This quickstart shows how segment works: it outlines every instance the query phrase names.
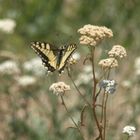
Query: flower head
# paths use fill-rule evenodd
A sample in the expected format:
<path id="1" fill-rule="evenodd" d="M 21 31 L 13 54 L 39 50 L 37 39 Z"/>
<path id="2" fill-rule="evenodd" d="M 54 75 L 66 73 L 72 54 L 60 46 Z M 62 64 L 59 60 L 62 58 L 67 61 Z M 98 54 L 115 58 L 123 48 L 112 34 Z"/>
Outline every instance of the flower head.
<path id="1" fill-rule="evenodd" d="M 40 59 L 40 58 L 37 57 L 36 59 L 36 57 L 28 61 L 23 64 L 23 68 L 28 71 L 33 72 L 35 75 L 40 76 L 44 74 L 45 72 L 45 70 Z"/>
<path id="2" fill-rule="evenodd" d="M 16 25 L 15 21 L 11 19 L 1 19 L 0 22 L 0 30 L 6 33 L 13 33 L 14 29 Z"/>
<path id="3" fill-rule="evenodd" d="M 111 93 L 111 94 L 115 92 L 116 91 L 116 87 L 117 83 L 116 84 L 115 80 L 102 80 L 99 84 L 100 88 L 104 88 L 105 89 L 105 93 Z"/>
<path id="4" fill-rule="evenodd" d="M 103 69 L 106 68 L 111 68 L 118 67 L 118 61 L 114 58 L 106 58 L 108 59 L 103 59 L 99 61 L 98 65 L 102 67 Z"/>
<path id="5" fill-rule="evenodd" d="M 123 133 L 130 135 L 128 136 L 133 136 L 136 130 L 137 129 L 133 126 L 125 126 L 123 129 Z"/>
<path id="6" fill-rule="evenodd" d="M 122 58 L 127 56 L 126 50 L 123 46 L 119 45 L 114 45 L 110 51 L 108 53 L 109 57 L 117 57 Z"/>
<path id="7" fill-rule="evenodd" d="M 88 24 L 89 25 L 86 25 L 78 30 L 78 32 L 82 35 L 79 40 L 80 40 L 80 43 L 83 44 L 92 46 L 96 46 L 99 42 L 106 38 L 109 38 L 113 36 L 113 34 L 112 30 L 108 29 L 107 27 L 101 26 L 96 26 Z"/>
<path id="8" fill-rule="evenodd" d="M 50 86 L 49 90 L 53 91 L 53 93 L 55 93 L 57 95 L 62 95 L 66 92 L 64 91 L 70 90 L 70 86 L 66 84 L 63 82 L 56 82 L 58 83 L 54 83 Z"/>
<path id="9" fill-rule="evenodd" d="M 24 87 L 25 86 L 33 85 L 36 81 L 36 79 L 34 77 L 25 75 L 26 76 L 22 76 L 18 78 L 17 77 L 17 81 L 19 85 Z"/>
<path id="10" fill-rule="evenodd" d="M 93 77 L 92 72 L 92 66 L 90 65 L 84 65 L 83 70 L 84 71 L 78 74 L 80 75 L 78 75 L 76 80 L 75 81 L 76 85 L 78 86 L 84 84 L 84 85 L 90 83 Z"/>
<path id="11" fill-rule="evenodd" d="M 18 67 L 16 62 L 12 60 L 8 60 L 0 64 L 0 72 L 3 74 L 16 74 L 20 72 L 20 69 Z"/>

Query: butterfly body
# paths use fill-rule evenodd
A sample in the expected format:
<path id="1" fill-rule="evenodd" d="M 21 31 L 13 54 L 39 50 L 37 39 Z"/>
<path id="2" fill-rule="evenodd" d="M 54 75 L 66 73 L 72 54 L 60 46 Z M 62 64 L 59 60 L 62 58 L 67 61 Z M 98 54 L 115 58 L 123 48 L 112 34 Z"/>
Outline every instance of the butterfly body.
<path id="1" fill-rule="evenodd" d="M 44 66 L 48 68 L 48 72 L 53 72 L 57 70 L 59 73 L 60 74 L 62 73 L 67 63 L 67 62 L 72 54 L 75 50 L 76 48 L 76 44 L 71 44 L 67 46 L 62 46 L 61 48 L 57 48 L 53 46 L 53 45 L 49 43 L 33 42 L 31 44 L 31 49 L 32 47 L 42 60 Z"/>

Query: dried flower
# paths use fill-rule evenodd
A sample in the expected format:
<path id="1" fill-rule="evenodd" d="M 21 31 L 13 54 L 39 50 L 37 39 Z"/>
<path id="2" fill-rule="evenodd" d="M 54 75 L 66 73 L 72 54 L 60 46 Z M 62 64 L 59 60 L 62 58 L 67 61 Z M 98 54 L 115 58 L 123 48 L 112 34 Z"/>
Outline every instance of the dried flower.
<path id="1" fill-rule="evenodd" d="M 118 61 L 114 58 L 106 58 L 108 59 L 103 59 L 99 61 L 98 65 L 102 67 L 103 68 L 111 68 L 118 67 Z"/>
<path id="2" fill-rule="evenodd" d="M 136 130 L 137 129 L 133 126 L 125 126 L 123 129 L 123 133 L 130 135 L 128 136 L 133 136 Z"/>
<path id="3" fill-rule="evenodd" d="M 126 50 L 123 46 L 119 45 L 114 45 L 110 51 L 108 53 L 109 57 L 117 57 L 122 58 L 127 56 Z"/>
<path id="4" fill-rule="evenodd" d="M 30 76 L 26 75 L 24 76 L 22 76 L 18 78 L 17 79 L 18 84 L 22 86 L 26 86 L 33 85 L 36 81 L 35 77 Z"/>
<path id="5" fill-rule="evenodd" d="M 64 91 L 70 90 L 70 86 L 66 84 L 63 82 L 56 82 L 58 83 L 54 83 L 50 86 L 49 90 L 53 91 L 53 93 L 57 95 L 61 95 L 61 96 L 66 92 Z"/>
<path id="6" fill-rule="evenodd" d="M 113 94 L 116 90 L 116 88 L 117 82 L 116 84 L 115 80 L 102 80 L 99 84 L 100 88 L 104 88 L 105 92 L 105 93 L 109 93 Z"/>
<path id="7" fill-rule="evenodd" d="M 0 21 L 0 30 L 6 33 L 13 33 L 14 29 L 16 25 L 15 21 L 11 19 L 3 19 L 1 20 Z"/>
<path id="8" fill-rule="evenodd" d="M 42 60 L 41 62 L 40 58 L 36 57 L 28 61 L 23 64 L 23 68 L 28 71 L 33 72 L 35 75 L 40 76 L 45 74 L 45 70 L 42 64 Z"/>
<path id="9" fill-rule="evenodd" d="M 0 64 L 0 72 L 3 74 L 17 74 L 21 71 L 20 70 L 18 67 L 16 62 L 11 60 L 8 60 Z"/>
<path id="10" fill-rule="evenodd" d="M 112 30 L 108 29 L 107 27 L 101 26 L 96 26 L 88 24 L 89 25 L 86 25 L 78 30 L 78 32 L 82 35 L 79 40 L 80 40 L 80 43 L 83 44 L 92 46 L 96 46 L 99 42 L 106 38 L 109 38 L 113 36 L 113 34 Z"/>
<path id="11" fill-rule="evenodd" d="M 80 42 L 80 44 L 88 45 L 92 46 L 96 46 L 97 42 L 91 37 L 89 37 L 84 35 L 82 36 L 81 36 L 79 40 Z"/>

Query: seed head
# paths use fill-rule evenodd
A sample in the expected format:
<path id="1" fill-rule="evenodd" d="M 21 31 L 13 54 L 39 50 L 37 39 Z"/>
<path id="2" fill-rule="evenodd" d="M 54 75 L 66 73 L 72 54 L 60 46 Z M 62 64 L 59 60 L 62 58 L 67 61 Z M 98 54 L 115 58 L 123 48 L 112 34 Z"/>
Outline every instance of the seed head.
<path id="1" fill-rule="evenodd" d="M 103 69 L 110 68 L 118 67 L 118 61 L 114 58 L 106 58 L 108 59 L 103 59 L 99 61 L 98 65 L 102 67 Z"/>
<path id="2" fill-rule="evenodd" d="M 79 32 L 81 35 L 80 39 L 79 39 L 81 44 L 93 46 L 95 46 L 104 39 L 107 38 L 109 38 L 113 36 L 113 34 L 112 30 L 107 28 L 108 27 L 100 26 L 96 26 L 88 24 L 89 25 L 86 25 L 78 30 L 78 34 Z"/>
<path id="3" fill-rule="evenodd" d="M 53 91 L 54 94 L 58 95 L 62 95 L 66 92 L 64 91 L 70 90 L 70 86 L 66 84 L 63 82 L 56 82 L 58 83 L 54 83 L 50 86 L 49 90 Z"/>
<path id="4" fill-rule="evenodd" d="M 126 50 L 123 46 L 119 45 L 114 45 L 110 51 L 108 53 L 109 57 L 114 57 L 117 58 L 115 57 L 122 58 L 127 56 Z"/>

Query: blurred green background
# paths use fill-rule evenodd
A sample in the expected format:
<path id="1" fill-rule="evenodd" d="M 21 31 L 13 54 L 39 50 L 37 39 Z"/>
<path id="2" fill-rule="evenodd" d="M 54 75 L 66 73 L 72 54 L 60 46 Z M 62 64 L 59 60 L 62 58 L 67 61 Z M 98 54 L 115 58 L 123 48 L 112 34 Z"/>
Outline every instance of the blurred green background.
<path id="1" fill-rule="evenodd" d="M 66 81 L 68 83 L 67 75 L 62 76 L 61 78 L 56 75 L 46 76 L 35 76 L 33 72 L 28 72 L 24 70 L 22 64 L 36 56 L 33 51 L 29 46 L 31 41 L 44 41 L 52 43 L 58 46 L 64 44 L 75 43 L 79 45 L 77 51 L 80 52 L 81 57 L 86 56 L 85 51 L 88 52 L 87 48 L 81 47 L 78 43 L 78 35 L 77 30 L 87 24 L 109 27 L 113 31 L 114 37 L 104 43 L 104 48 L 108 50 L 113 44 L 120 44 L 126 48 L 128 52 L 128 57 L 122 64 L 119 70 L 117 70 L 117 79 L 119 80 L 120 84 L 119 88 L 120 94 L 118 92 L 112 100 L 119 103 L 112 108 L 111 107 L 112 114 L 116 113 L 117 114 L 114 118 L 110 118 L 110 124 L 107 124 L 112 128 L 108 136 L 108 140 L 117 140 L 121 135 L 122 126 L 128 123 L 132 124 L 138 127 L 140 123 L 139 111 L 140 103 L 139 88 L 140 82 L 139 78 L 134 76 L 135 67 L 133 65 L 136 59 L 140 54 L 140 27 L 140 0 L 58 0 L 0 0 L 0 21 L 4 19 L 11 19 L 15 22 L 15 27 L 12 32 L 6 32 L 0 29 L 0 64 L 7 60 L 15 60 L 19 67 L 18 73 L 9 75 L 0 74 L 0 140 L 73 140 L 79 140 L 81 139 L 78 133 L 73 129 L 66 129 L 73 124 L 69 122 L 67 113 L 66 113 L 57 97 L 48 91 L 49 86 L 58 79 Z M 82 102 L 76 95 L 76 102 L 73 96 L 67 101 L 71 112 L 75 116 L 75 120 L 79 118 L 78 113 L 82 108 Z M 18 85 L 18 78 L 25 75 L 34 76 L 37 81 L 37 83 L 33 85 L 25 86 Z M 87 84 L 88 85 L 83 84 L 80 88 L 86 93 L 86 92 L 90 94 L 91 89 L 91 85 Z M 80 62 L 77 67 L 73 68 L 75 80 L 78 72 L 79 74 L 79 66 L 82 67 L 82 62 Z M 124 85 L 121 85 L 123 79 L 132 84 L 124 89 Z M 91 127 L 90 125 L 88 134 L 88 140 L 93 139 L 92 134 Z M 137 137 L 133 138 L 139 140 L 140 134 L 137 133 Z M 70 104 L 71 100 L 75 103 Z M 34 70 L 37 67 L 33 67 Z"/>

